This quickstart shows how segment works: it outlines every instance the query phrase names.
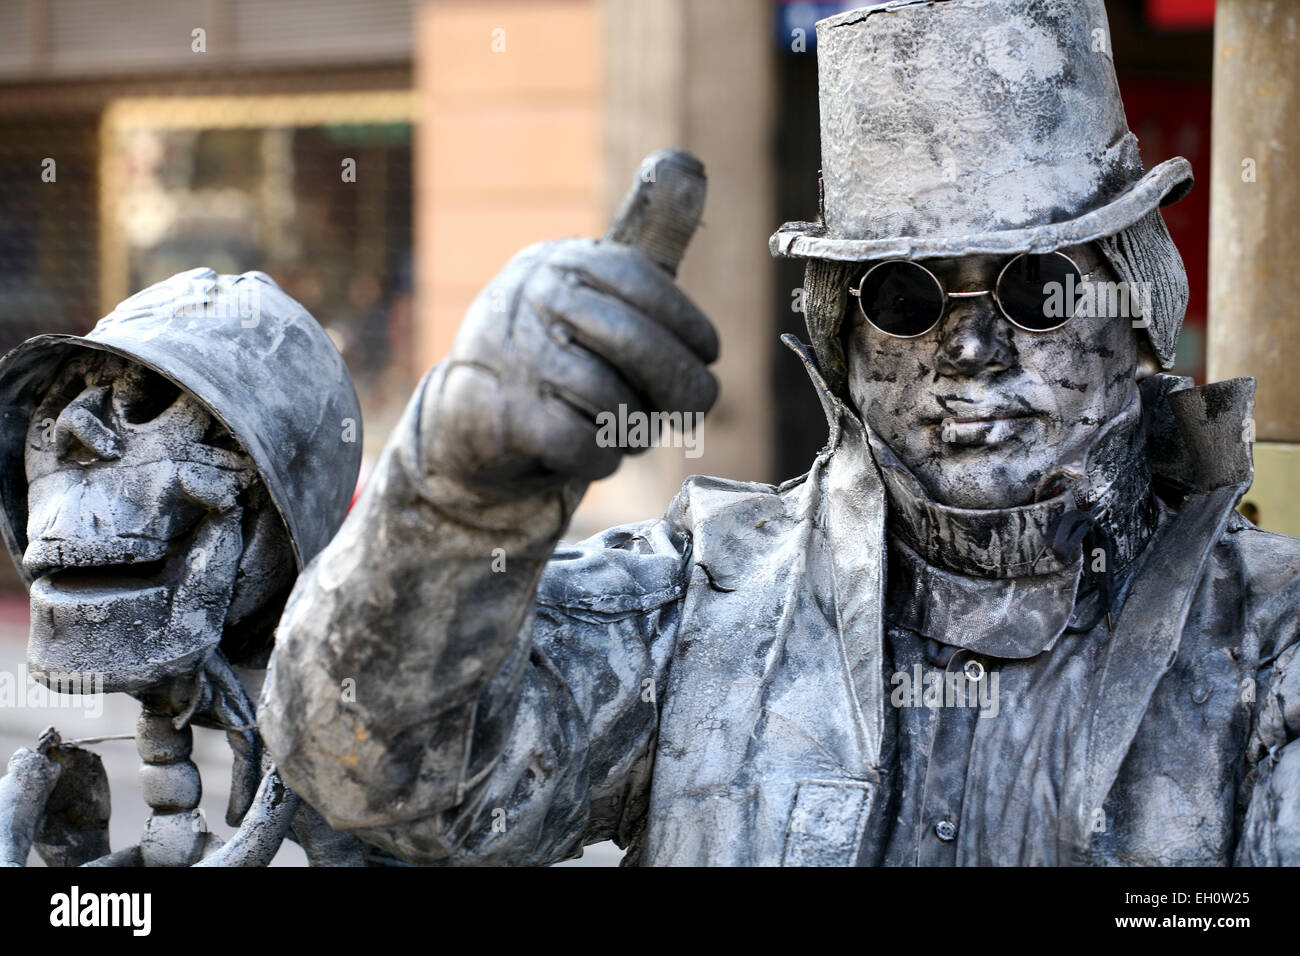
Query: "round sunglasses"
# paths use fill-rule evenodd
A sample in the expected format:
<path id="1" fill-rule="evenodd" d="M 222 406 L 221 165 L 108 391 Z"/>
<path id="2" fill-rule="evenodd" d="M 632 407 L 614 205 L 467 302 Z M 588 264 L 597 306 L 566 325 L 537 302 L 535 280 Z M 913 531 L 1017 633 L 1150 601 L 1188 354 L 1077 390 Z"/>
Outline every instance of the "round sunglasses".
<path id="1" fill-rule="evenodd" d="M 1078 285 L 1092 273 L 1084 274 L 1070 257 L 1058 251 L 1044 254 L 1018 254 L 1004 264 L 992 290 L 949 292 L 931 270 L 912 260 L 887 260 L 872 266 L 848 292 L 856 298 L 864 318 L 878 331 L 896 338 L 917 338 L 936 328 L 949 306 L 949 300 L 991 295 L 1003 316 L 1015 327 L 1027 332 L 1046 332 L 1062 327 L 1073 316 Z"/>

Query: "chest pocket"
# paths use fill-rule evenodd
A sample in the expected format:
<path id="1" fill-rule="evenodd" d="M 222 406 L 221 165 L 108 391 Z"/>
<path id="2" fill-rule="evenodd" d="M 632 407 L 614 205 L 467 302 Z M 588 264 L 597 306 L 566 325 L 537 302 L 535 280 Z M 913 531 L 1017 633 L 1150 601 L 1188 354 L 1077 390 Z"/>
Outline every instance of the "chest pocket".
<path id="1" fill-rule="evenodd" d="M 856 866 L 875 795 L 875 784 L 863 781 L 846 781 L 805 780 L 799 783 L 787 828 L 782 862 L 782 866 Z"/>

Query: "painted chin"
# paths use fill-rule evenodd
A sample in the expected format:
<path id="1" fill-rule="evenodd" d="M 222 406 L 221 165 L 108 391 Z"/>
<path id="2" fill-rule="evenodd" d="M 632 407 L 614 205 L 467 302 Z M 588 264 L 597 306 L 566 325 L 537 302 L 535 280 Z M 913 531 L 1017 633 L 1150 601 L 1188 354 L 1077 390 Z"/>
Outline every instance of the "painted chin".
<path id="1" fill-rule="evenodd" d="M 29 597 L 31 621 L 28 642 L 28 666 L 33 679 L 53 688 L 62 674 L 93 674 L 103 693 L 136 691 L 190 671 L 221 631 L 216 609 L 202 608 L 193 613 L 181 597 L 196 575 L 208 573 L 204 563 L 192 560 L 195 529 L 168 541 L 138 538 L 125 542 L 115 537 L 80 543 L 81 547 L 60 550 L 58 543 L 39 539 L 29 550 L 29 567 L 38 566 L 42 573 L 31 586 Z M 143 560 L 119 561 L 128 553 Z"/>

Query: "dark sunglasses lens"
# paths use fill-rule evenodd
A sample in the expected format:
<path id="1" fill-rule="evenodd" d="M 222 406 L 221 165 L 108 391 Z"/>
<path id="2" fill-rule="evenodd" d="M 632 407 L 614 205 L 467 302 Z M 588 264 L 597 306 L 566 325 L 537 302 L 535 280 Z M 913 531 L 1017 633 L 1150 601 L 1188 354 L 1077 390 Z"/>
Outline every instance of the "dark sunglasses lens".
<path id="1" fill-rule="evenodd" d="M 1047 254 L 1023 254 L 1016 257 L 1006 266 L 998 281 L 997 290 L 998 301 L 1008 318 L 1020 327 L 1033 331 L 1047 331 L 1061 326 L 1072 317 L 1082 277 L 1074 263 L 1064 255 L 1056 252 Z"/>
<path id="2" fill-rule="evenodd" d="M 907 337 L 920 335 L 935 325 L 942 316 L 944 305 L 944 295 L 934 276 L 921 266 L 909 261 L 885 262 L 869 270 L 861 285 L 860 304 L 864 315 L 875 327 L 888 334 Z"/>

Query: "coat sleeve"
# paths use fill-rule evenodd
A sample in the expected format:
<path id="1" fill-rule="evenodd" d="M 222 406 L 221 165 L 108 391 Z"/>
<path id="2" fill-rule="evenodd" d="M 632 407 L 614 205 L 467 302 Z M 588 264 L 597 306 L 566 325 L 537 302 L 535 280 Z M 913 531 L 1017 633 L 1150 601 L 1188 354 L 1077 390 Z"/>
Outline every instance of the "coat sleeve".
<path id="1" fill-rule="evenodd" d="M 427 827 L 454 864 L 545 864 L 579 855 L 582 846 L 610 838 L 623 848 L 635 840 L 644 824 L 658 724 L 660 694 L 677 629 L 685 585 L 683 540 L 661 520 L 612 530 L 576 546 L 558 549 L 541 578 L 527 643 L 523 643 L 519 661 L 508 661 L 482 695 L 462 800 L 415 830 L 417 838 Z M 410 855 L 405 835 L 391 829 L 359 834 L 400 854 Z"/>
<path id="2" fill-rule="evenodd" d="M 300 576 L 283 614 L 259 712 L 259 725 L 285 781 L 331 823 L 413 863 L 543 863 L 577 855 L 584 844 L 608 838 L 631 840 L 643 814 L 658 717 L 658 697 L 688 576 L 690 537 L 662 520 L 616 529 L 573 547 L 555 547 L 582 489 L 570 487 L 518 501 L 486 503 L 422 473 L 418 443 L 422 391 L 439 385 L 436 367 L 417 391 L 352 512 L 337 536 Z"/>

